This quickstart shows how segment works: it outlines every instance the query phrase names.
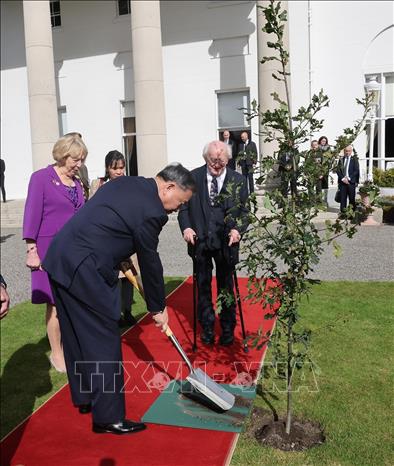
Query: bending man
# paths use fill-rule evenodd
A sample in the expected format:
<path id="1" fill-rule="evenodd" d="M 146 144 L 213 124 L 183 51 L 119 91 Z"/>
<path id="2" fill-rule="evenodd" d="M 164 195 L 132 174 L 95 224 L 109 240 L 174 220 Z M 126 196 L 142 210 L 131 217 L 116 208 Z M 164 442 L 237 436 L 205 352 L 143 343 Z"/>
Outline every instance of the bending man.
<path id="1" fill-rule="evenodd" d="M 124 384 L 120 338 L 118 324 L 120 313 L 117 266 L 123 260 L 137 253 L 148 308 L 156 325 L 164 330 L 168 323 L 162 265 L 157 250 L 159 233 L 168 219 L 167 214 L 176 210 L 192 196 L 195 185 L 190 173 L 178 163 L 166 167 L 153 179 L 138 177 L 121 177 L 103 186 L 96 194 L 63 228 L 53 240 L 43 263 L 44 269 L 48 272 L 56 303 L 63 340 L 65 359 L 73 403 L 78 406 L 81 413 L 92 411 L 94 432 L 122 434 L 134 432 L 144 429 L 144 424 L 125 419 L 125 401 L 122 389 Z"/>

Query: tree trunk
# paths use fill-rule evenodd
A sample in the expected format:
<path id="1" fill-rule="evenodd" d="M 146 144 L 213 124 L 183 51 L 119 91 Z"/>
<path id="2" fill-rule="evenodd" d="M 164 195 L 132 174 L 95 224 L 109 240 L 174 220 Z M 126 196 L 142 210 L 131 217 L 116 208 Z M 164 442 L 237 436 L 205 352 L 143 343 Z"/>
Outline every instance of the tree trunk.
<path id="1" fill-rule="evenodd" d="M 287 355 L 287 406 L 286 429 L 286 433 L 290 434 L 292 418 L 292 352 L 293 354 L 292 347 L 293 342 L 292 337 L 292 324 L 290 320 L 288 324 L 287 341 L 288 350 Z"/>

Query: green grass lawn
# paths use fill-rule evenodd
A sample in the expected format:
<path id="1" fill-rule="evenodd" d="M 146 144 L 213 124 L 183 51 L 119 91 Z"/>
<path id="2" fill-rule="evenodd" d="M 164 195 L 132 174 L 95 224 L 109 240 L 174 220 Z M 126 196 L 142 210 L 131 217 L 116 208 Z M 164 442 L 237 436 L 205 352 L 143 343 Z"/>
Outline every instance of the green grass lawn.
<path id="1" fill-rule="evenodd" d="M 294 409 L 297 416 L 318 421 L 323 425 L 327 443 L 306 452 L 288 453 L 261 446 L 254 440 L 241 435 L 232 460 L 232 466 L 280 465 L 383 466 L 394 464 L 392 419 L 393 397 L 393 326 L 392 322 L 394 287 L 392 283 L 327 282 L 315 287 L 310 300 L 302 305 L 301 314 L 306 326 L 313 330 L 312 351 L 313 360 L 320 370 L 317 375 L 307 371 L 297 373 L 298 384 L 303 387 L 294 396 Z M 1 373 L 2 377 L 2 437 L 66 383 L 66 376 L 55 372 L 50 366 L 48 360 L 49 348 L 45 334 L 44 307 L 22 304 L 14 307 L 7 318 L 1 321 L 2 341 Z M 280 385 L 273 379 L 265 379 L 263 388 L 267 390 L 264 396 L 272 407 L 280 414 L 285 410 L 285 394 L 280 392 Z M 144 305 L 137 293 L 133 313 L 137 316 L 144 312 Z M 173 290 L 180 282 L 180 278 L 167 279 L 167 291 Z M 259 394 L 255 404 L 269 411 L 269 406 Z M 339 316 L 344 316 L 334 326 L 329 325 Z M 278 389 L 272 390 L 275 383 Z M 268 352 L 266 362 L 270 356 Z"/>
<path id="2" fill-rule="evenodd" d="M 2 438 L 48 399 L 68 381 L 65 374 L 57 373 L 50 365 L 48 358 L 50 351 L 45 329 L 45 305 L 33 305 L 29 303 L 24 303 L 13 307 L 7 317 L 1 320 L 1 434 Z M 138 293 L 134 293 L 133 315 L 138 319 L 145 313 L 145 305 Z M 177 277 L 166 278 L 166 290 L 167 294 L 177 287 L 184 279 Z"/>
<path id="3" fill-rule="evenodd" d="M 304 320 L 304 325 L 312 329 L 312 358 L 319 368 L 319 374 L 304 371 L 297 374 L 299 390 L 294 396 L 294 411 L 297 416 L 317 421 L 324 427 L 327 443 L 304 452 L 284 452 L 261 446 L 255 440 L 241 434 L 231 465 L 235 466 L 278 465 L 383 466 L 394 465 L 393 444 L 393 311 L 394 283 L 326 282 L 315 287 L 309 302 L 305 301 L 301 309 L 301 316 Z M 264 379 L 263 386 L 267 391 L 265 397 L 277 412 L 285 413 L 285 394 L 272 389 L 275 379 Z M 261 396 L 257 396 L 256 406 L 272 411 Z M 332 329 L 329 324 L 336 320 L 337 316 L 346 316 L 346 322 L 341 318 Z M 266 358 L 266 364 L 271 357 L 268 351 Z"/>

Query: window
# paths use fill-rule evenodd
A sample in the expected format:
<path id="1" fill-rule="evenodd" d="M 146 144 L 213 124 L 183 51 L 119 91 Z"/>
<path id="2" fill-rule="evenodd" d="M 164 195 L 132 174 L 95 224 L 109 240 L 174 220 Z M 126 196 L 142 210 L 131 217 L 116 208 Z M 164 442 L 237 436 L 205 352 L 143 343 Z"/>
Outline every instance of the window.
<path id="1" fill-rule="evenodd" d="M 244 115 L 245 109 L 249 110 L 250 104 L 249 90 L 242 90 L 240 91 L 235 91 L 225 92 L 217 91 L 218 107 L 218 124 L 219 128 L 236 129 L 250 128 L 250 123 L 246 120 L 246 116 Z"/>
<path id="2" fill-rule="evenodd" d="M 125 101 L 121 102 L 122 124 L 123 151 L 126 161 L 126 174 L 129 175 L 134 176 L 138 175 L 137 153 L 136 140 L 135 106 L 133 101 Z"/>
<path id="3" fill-rule="evenodd" d="M 51 22 L 52 28 L 59 27 L 61 26 L 61 18 L 60 5 L 60 1 L 52 0 L 50 2 L 50 10 Z"/>
<path id="4" fill-rule="evenodd" d="M 125 15 L 129 15 L 131 12 L 130 0 L 119 0 L 117 1 L 118 7 L 118 15 L 121 16 Z"/>
<path id="5" fill-rule="evenodd" d="M 373 138 L 374 138 L 373 151 L 374 165 L 382 169 L 394 168 L 394 73 L 378 73 L 374 75 L 381 84 L 380 99 L 377 111 L 376 123 Z M 369 158 L 369 140 L 366 152 L 367 163 Z M 369 128 L 367 128 L 367 134 L 370 138 Z M 366 75 L 366 80 L 369 78 Z"/>

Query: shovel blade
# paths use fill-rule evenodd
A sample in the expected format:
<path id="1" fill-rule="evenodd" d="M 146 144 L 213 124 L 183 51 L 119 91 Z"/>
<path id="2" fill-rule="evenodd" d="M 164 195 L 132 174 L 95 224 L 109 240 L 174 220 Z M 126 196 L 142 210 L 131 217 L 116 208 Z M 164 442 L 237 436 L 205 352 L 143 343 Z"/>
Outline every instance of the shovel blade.
<path id="1" fill-rule="evenodd" d="M 195 368 L 190 374 L 187 379 L 193 387 L 222 409 L 224 410 L 228 410 L 232 408 L 235 402 L 235 396 L 229 392 L 222 387 L 211 379 L 205 372 L 198 368 Z"/>

